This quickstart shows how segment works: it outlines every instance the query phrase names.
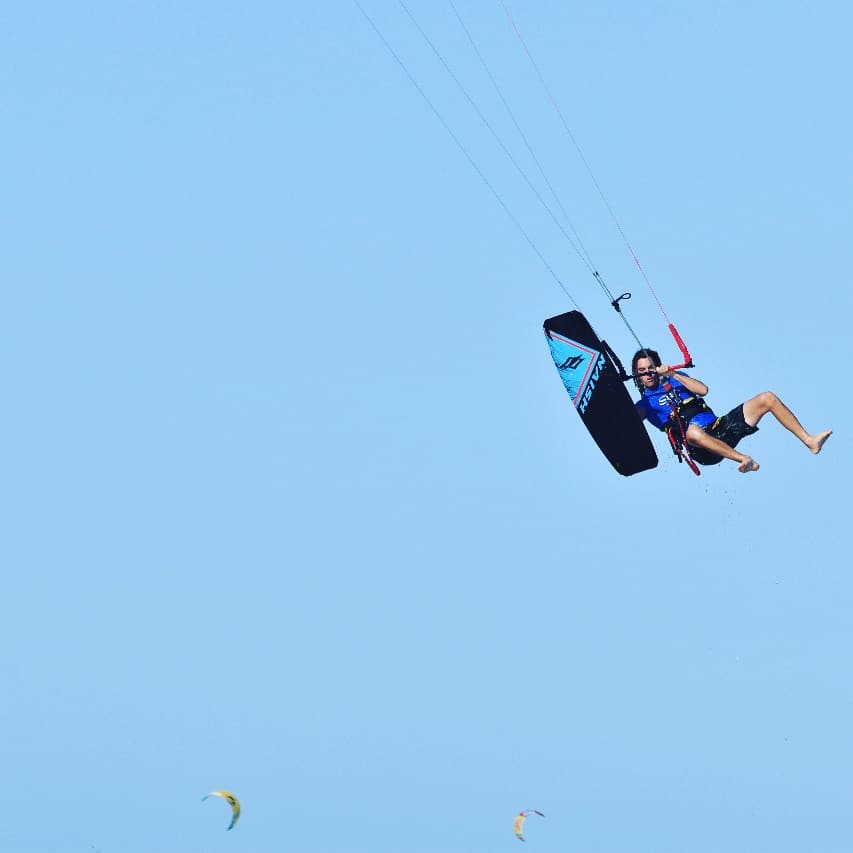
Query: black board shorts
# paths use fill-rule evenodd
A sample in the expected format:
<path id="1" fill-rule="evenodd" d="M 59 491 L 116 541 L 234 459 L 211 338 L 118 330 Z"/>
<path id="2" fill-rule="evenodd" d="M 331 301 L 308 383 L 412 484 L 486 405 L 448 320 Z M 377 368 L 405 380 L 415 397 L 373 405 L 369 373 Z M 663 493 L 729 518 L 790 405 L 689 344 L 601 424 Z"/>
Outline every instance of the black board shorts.
<path id="1" fill-rule="evenodd" d="M 747 424 L 744 418 L 742 403 L 724 415 L 703 430 L 708 434 L 733 448 L 744 438 L 758 431 L 758 427 Z M 691 444 L 690 449 L 691 455 L 696 462 L 703 465 L 714 465 L 722 461 L 723 457 Z"/>

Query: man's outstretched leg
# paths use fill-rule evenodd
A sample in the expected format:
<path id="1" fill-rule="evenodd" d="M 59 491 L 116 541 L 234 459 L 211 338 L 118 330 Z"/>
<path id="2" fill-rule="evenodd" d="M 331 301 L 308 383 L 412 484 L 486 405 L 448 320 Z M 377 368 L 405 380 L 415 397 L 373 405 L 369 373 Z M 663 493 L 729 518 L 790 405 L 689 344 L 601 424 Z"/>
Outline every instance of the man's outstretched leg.
<path id="1" fill-rule="evenodd" d="M 769 412 L 787 429 L 803 442 L 814 454 L 819 453 L 823 445 L 832 433 L 832 429 L 815 434 L 808 433 L 791 411 L 772 391 L 766 391 L 743 403 L 744 420 L 751 426 L 756 426 L 762 417 Z"/>

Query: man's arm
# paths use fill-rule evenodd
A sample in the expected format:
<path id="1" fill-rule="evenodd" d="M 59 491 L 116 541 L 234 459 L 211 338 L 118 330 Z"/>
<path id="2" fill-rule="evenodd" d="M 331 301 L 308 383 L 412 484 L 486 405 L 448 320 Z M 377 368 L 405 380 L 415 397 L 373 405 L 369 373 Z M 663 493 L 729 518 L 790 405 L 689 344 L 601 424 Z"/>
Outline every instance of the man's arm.
<path id="1" fill-rule="evenodd" d="M 709 389 L 703 382 L 681 373 L 671 371 L 668 365 L 663 365 L 655 369 L 660 376 L 674 378 L 679 382 L 691 393 L 697 396 L 703 397 L 707 394 Z"/>

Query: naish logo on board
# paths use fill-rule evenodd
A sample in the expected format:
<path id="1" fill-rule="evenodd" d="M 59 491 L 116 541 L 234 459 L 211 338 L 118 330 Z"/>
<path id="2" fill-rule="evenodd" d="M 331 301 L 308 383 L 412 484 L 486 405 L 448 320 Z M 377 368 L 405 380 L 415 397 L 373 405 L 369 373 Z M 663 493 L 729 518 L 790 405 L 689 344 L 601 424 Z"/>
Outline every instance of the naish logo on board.
<path id="1" fill-rule="evenodd" d="M 584 358 L 581 354 L 567 358 L 564 362 L 558 366 L 559 371 L 564 369 L 577 370 L 583 362 Z"/>
<path id="2" fill-rule="evenodd" d="M 601 372 L 606 365 L 606 361 L 603 354 L 599 354 L 599 358 L 595 365 L 584 390 L 583 395 L 577 406 L 579 413 L 583 414 L 590 400 Z"/>

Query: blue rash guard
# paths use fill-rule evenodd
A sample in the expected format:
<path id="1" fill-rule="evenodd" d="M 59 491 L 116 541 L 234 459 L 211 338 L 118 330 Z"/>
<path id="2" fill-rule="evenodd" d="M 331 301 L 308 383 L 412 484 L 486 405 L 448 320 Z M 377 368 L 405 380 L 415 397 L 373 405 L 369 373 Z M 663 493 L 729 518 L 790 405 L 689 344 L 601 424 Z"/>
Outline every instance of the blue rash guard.
<path id="1" fill-rule="evenodd" d="M 640 399 L 635 404 L 638 414 L 646 419 L 660 430 L 664 430 L 672 412 L 672 405 L 677 405 L 688 398 L 696 396 L 690 393 L 683 384 L 673 377 L 668 380 L 680 399 L 673 399 L 674 395 L 664 389 L 663 382 L 653 389 L 645 388 Z M 695 414 L 686 425 L 695 424 L 704 430 L 716 420 L 716 416 L 709 408 Z"/>

